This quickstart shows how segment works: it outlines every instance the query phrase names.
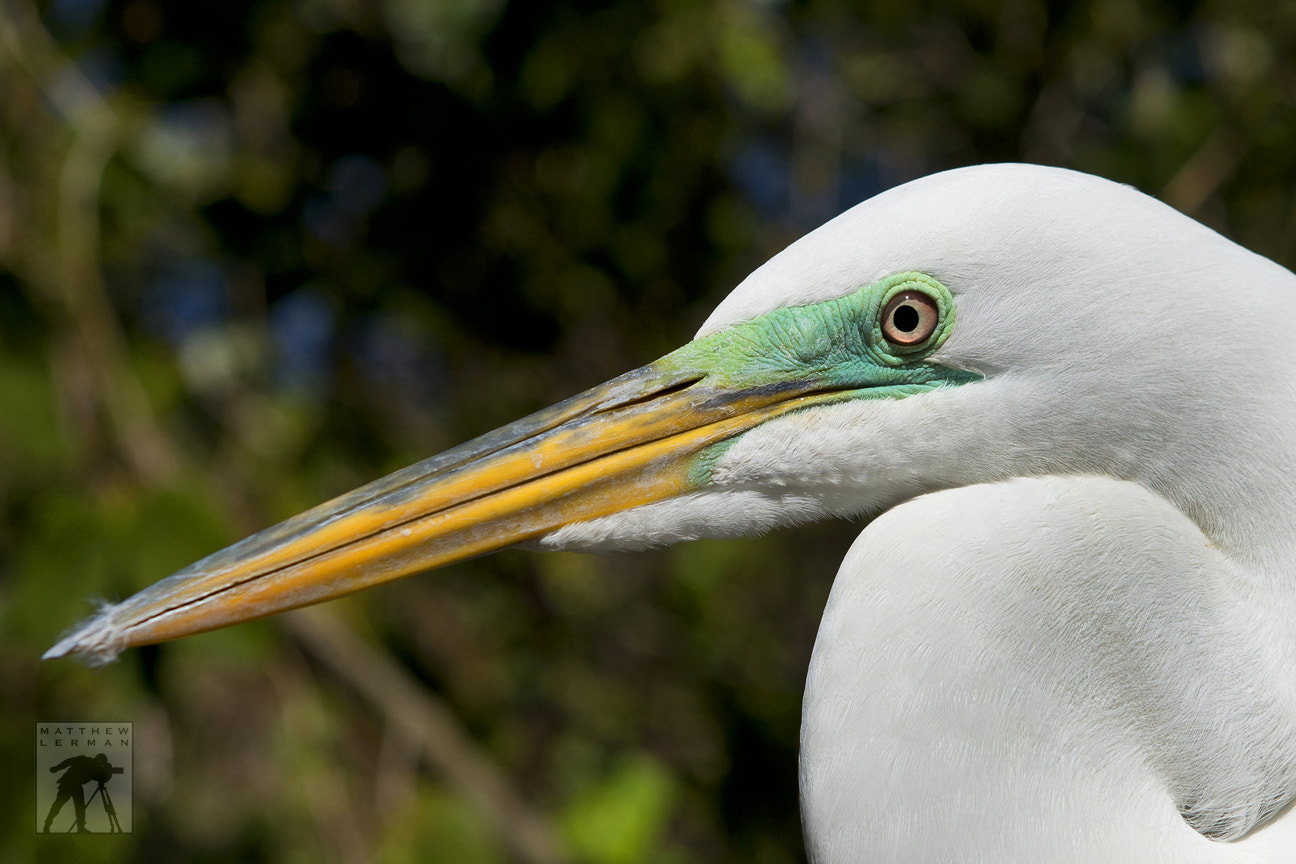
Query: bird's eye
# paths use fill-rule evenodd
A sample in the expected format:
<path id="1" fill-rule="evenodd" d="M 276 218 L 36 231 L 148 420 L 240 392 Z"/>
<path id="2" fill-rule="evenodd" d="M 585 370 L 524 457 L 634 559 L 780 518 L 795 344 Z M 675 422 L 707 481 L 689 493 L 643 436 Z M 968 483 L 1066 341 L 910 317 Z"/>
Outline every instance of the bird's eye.
<path id="1" fill-rule="evenodd" d="M 881 323 L 882 334 L 889 343 L 901 348 L 915 346 L 925 342 L 936 329 L 939 321 L 939 311 L 936 301 L 924 293 L 913 290 L 905 290 L 894 296 L 885 307 Z"/>

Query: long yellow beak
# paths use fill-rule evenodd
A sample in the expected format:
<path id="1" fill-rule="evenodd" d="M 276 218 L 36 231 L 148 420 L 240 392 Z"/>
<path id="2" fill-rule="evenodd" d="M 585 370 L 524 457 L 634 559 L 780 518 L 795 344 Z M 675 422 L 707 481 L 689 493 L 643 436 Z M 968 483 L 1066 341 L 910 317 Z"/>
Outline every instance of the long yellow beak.
<path id="1" fill-rule="evenodd" d="M 608 515 L 701 488 L 706 482 L 707 449 L 767 420 L 807 406 L 843 398 L 844 390 L 811 383 L 732 389 L 713 380 L 707 373 L 680 371 L 671 356 L 447 452 L 376 481 L 221 550 L 82 623 L 45 654 L 47 658 L 79 653 L 92 662 L 106 661 L 125 648 L 164 641 L 311 604 L 542 536 L 564 525 Z"/>
<path id="2" fill-rule="evenodd" d="M 661 360 L 452 450 L 388 476 L 224 549 L 81 623 L 44 655 L 48 658 L 78 653 L 91 662 L 105 662 L 127 647 L 163 641 L 310 604 L 545 535 L 563 526 L 606 516 L 704 488 L 726 441 L 773 418 L 815 405 L 857 397 L 898 398 L 935 387 L 977 380 L 980 376 L 923 361 L 941 343 L 953 322 L 952 298 L 941 284 L 922 274 L 904 272 L 840 298 L 804 307 L 786 307 L 689 343 Z M 891 298 L 914 290 L 926 295 L 941 314 L 941 328 L 930 330 L 926 341 L 895 353 L 882 338 L 877 316 Z"/>

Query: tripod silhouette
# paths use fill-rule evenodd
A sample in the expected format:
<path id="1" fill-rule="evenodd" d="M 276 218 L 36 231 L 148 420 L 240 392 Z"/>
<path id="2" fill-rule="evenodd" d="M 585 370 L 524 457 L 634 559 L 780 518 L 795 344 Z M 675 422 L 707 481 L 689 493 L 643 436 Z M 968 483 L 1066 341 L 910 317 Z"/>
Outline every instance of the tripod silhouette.
<path id="1" fill-rule="evenodd" d="M 104 781 L 97 782 L 97 787 L 86 802 L 87 807 L 92 803 L 96 795 L 100 796 L 106 814 L 109 822 L 109 833 L 122 833 L 122 829 L 117 817 L 117 813 Z"/>

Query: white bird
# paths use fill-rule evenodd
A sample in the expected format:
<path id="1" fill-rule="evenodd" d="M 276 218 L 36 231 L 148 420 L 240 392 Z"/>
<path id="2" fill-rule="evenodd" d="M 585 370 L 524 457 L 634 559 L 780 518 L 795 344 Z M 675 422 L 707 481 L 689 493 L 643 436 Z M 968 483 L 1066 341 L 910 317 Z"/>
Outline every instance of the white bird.
<path id="1" fill-rule="evenodd" d="M 810 860 L 816 864 L 868 862 L 1296 862 L 1296 580 L 1296 275 L 1131 188 L 1067 170 L 999 164 L 937 174 L 875 196 L 797 242 L 748 277 L 716 310 L 693 342 L 652 364 L 445 454 L 403 470 L 217 553 L 84 622 L 47 653 L 105 660 L 122 650 L 302 605 L 518 542 L 567 549 L 639 548 L 707 536 L 736 536 L 828 516 L 872 516 L 836 577 L 815 645 L 804 702 L 801 750 L 803 819 Z"/>

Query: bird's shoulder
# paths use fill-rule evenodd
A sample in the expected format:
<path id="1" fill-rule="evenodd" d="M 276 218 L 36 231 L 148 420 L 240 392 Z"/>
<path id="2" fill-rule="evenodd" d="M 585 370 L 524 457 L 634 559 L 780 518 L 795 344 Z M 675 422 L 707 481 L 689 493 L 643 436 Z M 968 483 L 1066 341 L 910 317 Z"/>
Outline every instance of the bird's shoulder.
<path id="1" fill-rule="evenodd" d="M 1035 741 L 1018 755 L 1023 776 L 1034 770 L 1031 753 L 1050 742 L 1062 752 L 1080 753 L 1115 787 L 1125 772 L 1165 789 L 1185 822 L 1207 837 L 1238 840 L 1268 823 L 1296 795 L 1296 716 L 1290 673 L 1279 668 L 1263 610 L 1248 593 L 1247 572 L 1212 544 L 1193 521 L 1165 499 L 1137 483 L 1094 475 L 1020 478 L 941 491 L 911 499 L 879 516 L 860 535 L 840 569 L 825 616 L 815 663 L 828 668 L 869 667 L 868 678 L 898 682 L 886 700 L 912 699 L 904 682 L 920 682 L 936 726 L 949 729 L 951 718 L 985 708 L 977 723 L 997 728 L 996 741 Z M 869 722 L 896 714 L 888 707 Z M 922 719 L 909 718 L 904 735 Z M 1053 739 L 1065 730 L 1066 746 Z"/>

